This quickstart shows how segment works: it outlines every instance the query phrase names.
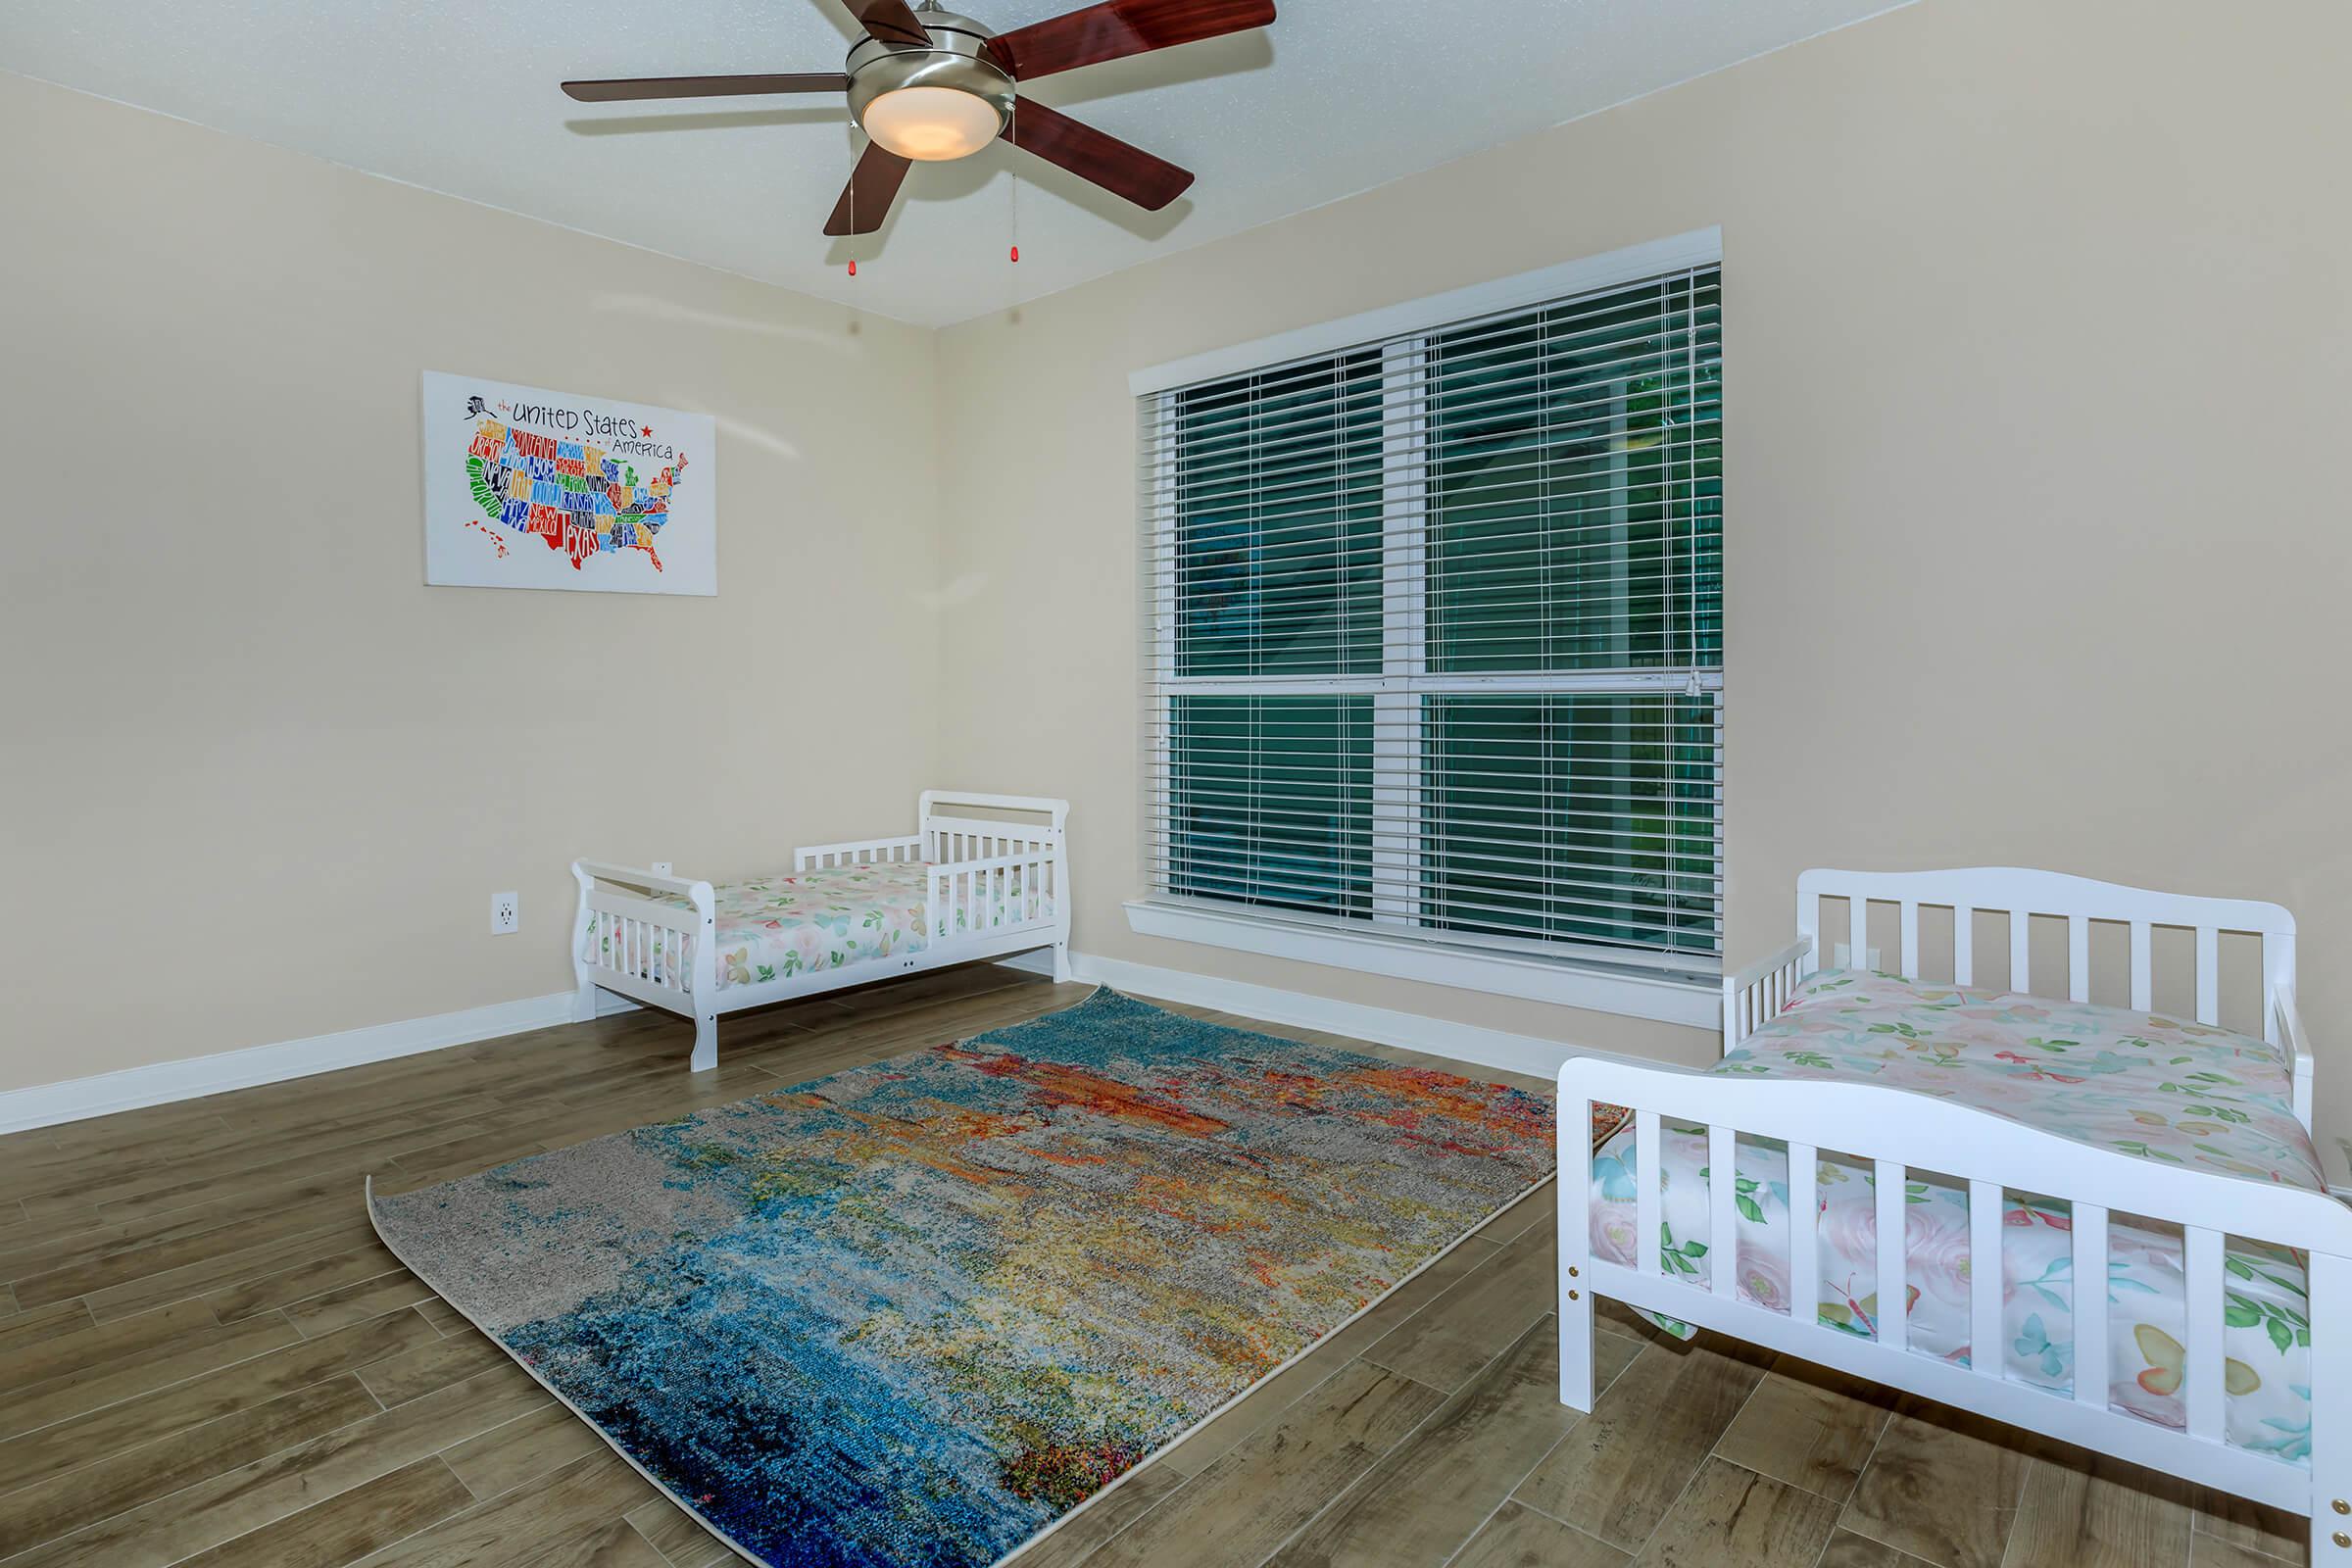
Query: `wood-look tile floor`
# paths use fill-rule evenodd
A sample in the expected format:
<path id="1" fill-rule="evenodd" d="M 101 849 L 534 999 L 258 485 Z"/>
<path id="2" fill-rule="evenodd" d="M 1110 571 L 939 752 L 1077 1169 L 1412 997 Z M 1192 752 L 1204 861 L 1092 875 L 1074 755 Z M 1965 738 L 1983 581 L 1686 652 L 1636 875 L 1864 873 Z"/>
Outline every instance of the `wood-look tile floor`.
<path id="1" fill-rule="evenodd" d="M 453 1568 L 458 1564 L 686 1568 L 732 1559 L 377 1245 L 362 1207 L 362 1178 L 400 1190 L 1034 1016 L 1084 993 L 984 964 L 726 1020 L 717 1072 L 687 1074 L 688 1027 L 666 1016 L 634 1014 L 0 1139 L 0 1560 L 25 1565 Z M 1027 1568 L 1307 1565 L 1847 1568 L 2272 1567 L 2304 1561 L 2299 1522 L 1707 1336 L 1687 1347 L 1613 1313 L 1601 1335 L 1603 1394 L 1585 1417 L 1556 1403 L 1555 1256 L 1548 1190 L 1535 1195 L 1028 1554 Z"/>

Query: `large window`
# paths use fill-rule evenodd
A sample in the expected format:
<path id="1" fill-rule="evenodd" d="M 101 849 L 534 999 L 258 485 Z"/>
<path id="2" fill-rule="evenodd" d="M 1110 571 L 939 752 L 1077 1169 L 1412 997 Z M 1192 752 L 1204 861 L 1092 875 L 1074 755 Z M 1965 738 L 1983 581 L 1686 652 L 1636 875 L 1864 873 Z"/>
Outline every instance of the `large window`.
<path id="1" fill-rule="evenodd" d="M 1150 876 L 1157 899 L 1203 902 L 1268 918 L 1672 970 L 1711 969 L 1720 952 L 1723 692 L 1719 268 L 1708 266 L 1154 393 L 1144 399 Z"/>

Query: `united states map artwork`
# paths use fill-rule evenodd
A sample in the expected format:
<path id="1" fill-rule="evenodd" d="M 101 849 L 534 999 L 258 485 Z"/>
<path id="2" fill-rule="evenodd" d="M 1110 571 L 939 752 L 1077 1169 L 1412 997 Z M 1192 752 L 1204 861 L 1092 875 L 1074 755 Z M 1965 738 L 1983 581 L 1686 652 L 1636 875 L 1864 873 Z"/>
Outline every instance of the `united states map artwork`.
<path id="1" fill-rule="evenodd" d="M 716 592 L 715 421 L 713 416 L 427 370 L 422 376 L 420 414 L 424 463 L 425 581 L 431 585 L 709 596 Z"/>
<path id="2" fill-rule="evenodd" d="M 489 521 L 539 540 L 567 556 L 574 569 L 599 552 L 641 550 L 657 571 L 663 568 L 655 543 L 669 514 L 669 498 L 688 466 L 684 453 L 649 475 L 592 444 L 561 440 L 515 428 L 493 416 L 480 418 L 468 450 L 466 470 L 475 502 Z M 492 535 L 501 556 L 507 545 Z"/>

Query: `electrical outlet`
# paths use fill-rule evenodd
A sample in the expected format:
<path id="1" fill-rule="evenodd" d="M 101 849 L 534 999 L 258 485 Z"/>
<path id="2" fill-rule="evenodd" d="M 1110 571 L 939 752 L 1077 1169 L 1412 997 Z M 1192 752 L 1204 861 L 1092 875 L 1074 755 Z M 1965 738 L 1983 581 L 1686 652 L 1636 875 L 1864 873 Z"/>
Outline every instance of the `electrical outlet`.
<path id="1" fill-rule="evenodd" d="M 655 875 L 667 877 L 673 874 L 672 862 L 666 861 L 654 861 L 651 868 Z"/>
<path id="2" fill-rule="evenodd" d="M 509 934 L 518 930 L 518 895 L 514 892 L 501 892 L 493 895 L 491 910 L 491 929 L 494 934 Z"/>
<path id="3" fill-rule="evenodd" d="M 1832 967 L 1837 968 L 1848 968 L 1853 966 L 1851 959 L 1851 948 L 1849 944 L 1841 943 L 1834 945 Z M 1876 971 L 1880 969 L 1881 950 L 1874 947 L 1866 949 L 1866 963 L 1862 966 L 1869 970 Z"/>

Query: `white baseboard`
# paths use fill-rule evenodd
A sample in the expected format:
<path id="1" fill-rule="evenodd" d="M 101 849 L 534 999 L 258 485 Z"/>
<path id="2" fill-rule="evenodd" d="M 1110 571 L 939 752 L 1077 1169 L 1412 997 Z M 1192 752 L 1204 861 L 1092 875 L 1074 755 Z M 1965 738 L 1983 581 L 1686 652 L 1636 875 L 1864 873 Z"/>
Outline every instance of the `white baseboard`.
<path id="1" fill-rule="evenodd" d="M 0 1093 L 0 1133 L 20 1131 L 282 1081 L 570 1022 L 575 993 L 568 991 Z M 1321 1030 L 1494 1068 L 1552 1077 L 1570 1055 L 1638 1059 L 1559 1042 L 1156 966 L 1074 953 L 1069 956 L 1076 979 L 1146 997 L 1216 1008 L 1266 1021 Z M 1052 954 L 1038 951 L 997 960 L 1010 967 L 1051 974 Z M 599 990 L 597 1015 L 636 1010 L 638 1003 Z"/>
<path id="2" fill-rule="evenodd" d="M 1461 1024 L 1432 1017 L 1191 972 L 1073 952 L 1069 956 L 1074 978 L 1138 996 L 1214 1008 L 1272 1023 L 1310 1028 L 1384 1045 L 1440 1055 L 1477 1066 L 1553 1078 L 1569 1057 L 1598 1057 L 1656 1067 L 1656 1060 L 1580 1047 L 1562 1041 Z M 1051 974 L 1051 955 L 1026 954 L 997 960 L 1005 966 Z"/>
<path id="3" fill-rule="evenodd" d="M 0 1133 L 35 1128 L 307 1076 L 352 1066 L 434 1051 L 571 1021 L 574 992 L 559 993 L 20 1089 L 0 1093 Z M 599 1015 L 636 1008 L 632 1001 L 599 992 Z"/>

